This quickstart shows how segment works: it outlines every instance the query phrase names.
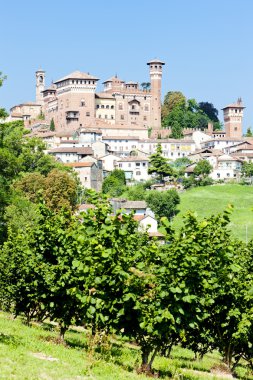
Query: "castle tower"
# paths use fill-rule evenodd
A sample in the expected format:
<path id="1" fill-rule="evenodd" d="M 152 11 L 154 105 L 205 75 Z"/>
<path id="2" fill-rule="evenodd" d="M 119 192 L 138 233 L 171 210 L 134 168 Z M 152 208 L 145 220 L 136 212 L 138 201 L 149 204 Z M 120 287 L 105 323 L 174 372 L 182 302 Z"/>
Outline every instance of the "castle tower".
<path id="1" fill-rule="evenodd" d="M 151 93 L 152 97 L 151 106 L 151 111 L 150 126 L 156 129 L 162 128 L 161 127 L 161 91 L 162 71 L 162 67 L 165 63 L 158 59 L 155 59 L 150 61 L 146 64 L 149 66 L 150 70 Z"/>
<path id="2" fill-rule="evenodd" d="M 39 71 L 36 71 L 36 103 L 43 105 L 43 96 L 42 91 L 46 90 L 45 89 L 45 71 L 41 70 L 37 70 Z"/>
<path id="3" fill-rule="evenodd" d="M 243 109 L 245 108 L 242 103 L 242 99 L 240 98 L 239 98 L 236 103 L 231 104 L 223 108 L 225 130 L 226 132 L 226 137 L 239 138 L 243 137 L 242 136 L 242 129 Z"/>

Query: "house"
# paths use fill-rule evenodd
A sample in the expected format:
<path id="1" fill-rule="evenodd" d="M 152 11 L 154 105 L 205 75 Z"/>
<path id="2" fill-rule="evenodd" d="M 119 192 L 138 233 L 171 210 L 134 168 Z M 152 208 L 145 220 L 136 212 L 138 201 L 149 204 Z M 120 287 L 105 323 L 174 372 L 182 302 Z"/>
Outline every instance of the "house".
<path id="1" fill-rule="evenodd" d="M 109 148 L 110 151 L 114 154 L 120 156 L 129 156 L 131 151 L 137 149 L 138 147 L 139 142 L 139 138 L 136 136 L 103 136 L 103 141 L 108 144 Z"/>
<path id="2" fill-rule="evenodd" d="M 129 157 L 118 160 L 115 167 L 124 171 L 126 180 L 129 181 L 145 181 L 151 178 L 151 177 L 148 173 L 149 160 L 148 157 L 144 156 L 143 157 L 139 156 L 129 156 Z"/>
<path id="3" fill-rule="evenodd" d="M 215 180 L 219 180 L 219 179 L 223 180 L 240 179 L 241 175 L 242 164 L 243 162 L 242 160 L 236 157 L 232 157 L 228 155 L 222 155 L 217 158 L 217 163 L 210 174 L 210 177 Z"/>
<path id="4" fill-rule="evenodd" d="M 141 215 L 145 215 L 147 211 L 147 205 L 145 201 L 130 201 L 125 199 L 117 198 L 112 198 L 111 200 L 110 198 L 110 203 L 112 206 L 112 207 L 114 214 L 115 214 L 117 210 L 122 209 L 124 209 L 126 213 L 130 213 L 133 212 L 134 214 Z"/>
<path id="5" fill-rule="evenodd" d="M 93 156 L 94 153 L 91 147 L 66 147 L 62 146 L 64 147 L 53 148 L 48 150 L 48 154 L 55 156 L 56 158 L 64 163 L 79 162 L 83 158 L 86 156 Z"/>
<path id="6" fill-rule="evenodd" d="M 73 168 L 75 172 L 77 172 L 78 175 L 81 183 L 84 187 L 89 189 L 93 189 L 97 191 L 100 191 L 102 187 L 102 170 L 100 169 L 98 164 L 94 162 L 74 162 L 70 163 L 66 163 L 65 165 Z"/>
<path id="7" fill-rule="evenodd" d="M 121 160 L 121 158 L 116 155 L 112 154 L 108 154 L 101 157 L 100 158 L 101 162 L 102 160 L 103 170 L 109 172 L 113 170 L 114 170 L 117 165 L 117 162 Z"/>

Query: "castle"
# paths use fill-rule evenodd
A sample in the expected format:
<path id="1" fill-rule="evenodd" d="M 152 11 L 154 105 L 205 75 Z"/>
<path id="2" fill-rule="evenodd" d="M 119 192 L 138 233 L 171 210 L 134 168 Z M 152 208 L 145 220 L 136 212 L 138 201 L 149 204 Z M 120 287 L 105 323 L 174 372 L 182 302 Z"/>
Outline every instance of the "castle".
<path id="1" fill-rule="evenodd" d="M 17 105 L 11 108 L 11 120 L 21 119 L 25 121 L 27 126 L 32 125 L 37 118 L 44 118 L 48 126 L 53 119 L 56 131 L 66 131 L 73 132 L 81 128 L 96 128 L 108 130 L 111 128 L 113 136 L 118 134 L 112 131 L 124 130 L 123 135 L 139 134 L 143 131 L 143 137 L 147 135 L 148 128 L 152 128 L 152 137 L 168 137 L 170 129 L 161 129 L 161 100 L 162 68 L 165 63 L 157 58 L 146 63 L 149 67 L 150 82 L 142 83 L 141 88 L 137 82 L 130 81 L 126 82 L 115 76 L 103 81 L 103 92 L 96 92 L 99 79 L 91 74 L 78 71 L 73 72 L 68 75 L 53 82 L 50 87 L 45 87 L 45 71 L 40 69 L 36 73 L 36 101 Z M 240 97 L 237 102 L 229 105 L 223 109 L 225 130 L 215 133 L 217 138 L 221 137 L 238 138 L 242 137 L 242 130 L 243 106 Z M 214 131 L 208 129 L 206 133 L 213 135 Z"/>
<path id="2" fill-rule="evenodd" d="M 165 63 L 158 59 L 155 59 L 148 62 L 150 78 L 150 83 L 143 83 L 141 89 L 137 82 L 130 81 L 126 82 L 115 76 L 108 79 L 103 82 L 104 87 L 102 92 L 96 92 L 98 78 L 90 74 L 77 71 L 57 80 L 48 88 L 45 87 L 45 71 L 39 69 L 36 73 L 36 102 L 25 103 L 12 107 L 11 112 L 12 118 L 28 120 L 36 119 L 41 114 L 45 115 L 45 120 L 49 123 L 53 118 L 56 130 L 66 130 L 73 131 L 81 127 L 85 127 L 94 126 L 95 120 L 96 122 L 122 126 L 126 125 L 134 127 L 137 126 L 146 128 L 151 127 L 155 129 L 161 128 L 161 94 L 162 68 Z"/>

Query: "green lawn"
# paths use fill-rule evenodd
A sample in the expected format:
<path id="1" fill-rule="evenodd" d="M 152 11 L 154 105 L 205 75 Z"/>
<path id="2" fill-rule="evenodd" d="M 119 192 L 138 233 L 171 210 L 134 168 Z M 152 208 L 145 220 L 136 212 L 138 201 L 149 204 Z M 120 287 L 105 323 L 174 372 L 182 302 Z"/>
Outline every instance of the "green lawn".
<path id="1" fill-rule="evenodd" d="M 101 380 L 150 379 L 150 377 L 136 374 L 136 369 L 140 364 L 140 352 L 137 346 L 114 338 L 107 342 L 103 347 L 103 352 L 98 353 L 96 348 L 89 349 L 87 345 L 87 338 L 84 331 L 73 329 L 66 334 L 66 345 L 57 343 L 57 333 L 54 326 L 47 324 L 41 325 L 35 324 L 31 327 L 25 326 L 20 319 L 13 320 L 9 314 L 0 312 L 0 379 L 33 380 L 84 380 L 88 379 Z M 212 368 L 221 368 L 220 356 L 216 353 L 206 355 L 202 360 L 194 360 L 193 352 L 177 347 L 172 352 L 171 358 L 157 357 L 153 366 L 162 379 L 187 380 L 225 379 L 220 373 L 215 375 L 210 373 Z M 244 366 L 238 369 L 244 380 L 252 380 L 253 377 Z"/>
<path id="2" fill-rule="evenodd" d="M 231 216 L 231 222 L 229 226 L 235 237 L 236 237 L 244 241 L 247 239 L 248 241 L 253 238 L 253 186 L 246 186 L 234 184 L 222 185 L 223 184 L 211 186 L 194 188 L 186 191 L 180 194 L 181 202 L 178 208 L 180 211 L 173 220 L 173 224 L 177 230 L 183 223 L 183 217 L 187 212 L 189 210 L 197 212 L 200 218 L 201 218 L 222 212 L 228 204 L 232 204 L 234 206 L 234 210 Z"/>

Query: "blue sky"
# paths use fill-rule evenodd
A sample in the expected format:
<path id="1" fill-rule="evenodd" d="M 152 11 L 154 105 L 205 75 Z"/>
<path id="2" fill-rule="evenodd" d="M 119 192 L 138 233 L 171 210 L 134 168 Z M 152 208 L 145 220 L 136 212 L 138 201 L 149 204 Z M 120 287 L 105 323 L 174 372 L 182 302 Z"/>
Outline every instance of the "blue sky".
<path id="1" fill-rule="evenodd" d="M 1 21 L 0 25 L 1 47 L 0 70 L 9 77 L 0 90 L 0 105 L 8 110 L 12 105 L 35 99 L 35 71 L 41 66 L 46 72 L 47 84 L 75 70 L 88 72 L 100 78 L 100 82 L 115 74 L 124 80 L 134 80 L 140 82 L 149 81 L 147 61 L 156 57 L 165 61 L 163 80 L 163 95 L 169 91 L 182 91 L 187 98 L 194 98 L 198 101 L 210 101 L 218 110 L 242 97 L 245 107 L 244 127 L 253 126 L 253 21 L 253 0 L 171 0 L 99 0 L 95 1 L 83 0 L 45 0 L 43 2 L 10 0 L 1 3 Z M 222 120 L 222 112 L 219 115 Z"/>

